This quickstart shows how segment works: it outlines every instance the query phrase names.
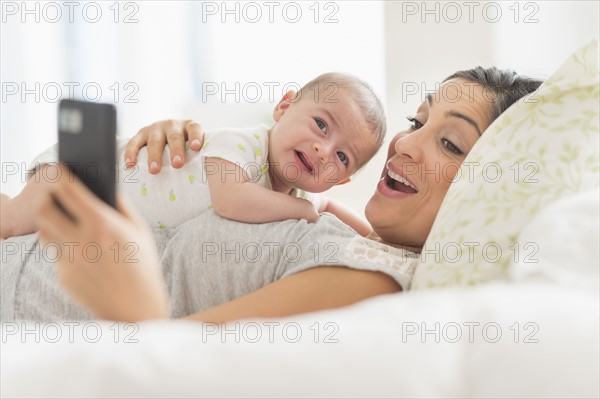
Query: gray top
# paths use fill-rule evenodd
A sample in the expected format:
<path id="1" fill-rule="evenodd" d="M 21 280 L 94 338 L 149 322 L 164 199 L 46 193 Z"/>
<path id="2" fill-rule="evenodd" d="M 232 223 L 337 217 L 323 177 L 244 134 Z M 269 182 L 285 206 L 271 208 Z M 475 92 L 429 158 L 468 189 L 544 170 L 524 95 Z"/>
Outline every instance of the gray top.
<path id="1" fill-rule="evenodd" d="M 321 265 L 350 267 L 355 269 L 379 271 L 391 276 L 407 291 L 419 256 L 410 252 L 390 247 L 361 237 L 331 214 L 324 214 L 316 223 L 294 220 L 261 224 L 248 224 L 222 219 L 209 210 L 175 228 L 153 230 L 169 295 L 173 319 L 182 317 L 240 297 L 287 276 Z M 60 286 L 56 278 L 56 255 L 54 245 L 42 246 L 37 240 L 37 235 L 31 234 L 6 240 L 1 243 L 0 320 L 5 321 L 17 319 L 51 320 L 91 318 L 91 314 L 77 306 Z"/>

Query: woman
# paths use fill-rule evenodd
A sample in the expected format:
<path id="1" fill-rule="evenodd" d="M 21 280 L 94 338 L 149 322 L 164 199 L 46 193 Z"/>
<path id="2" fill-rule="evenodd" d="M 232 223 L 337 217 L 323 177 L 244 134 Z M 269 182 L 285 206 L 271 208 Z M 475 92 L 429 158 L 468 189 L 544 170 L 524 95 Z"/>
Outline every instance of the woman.
<path id="1" fill-rule="evenodd" d="M 535 90 L 541 82 L 519 76 L 510 71 L 477 68 L 452 75 L 420 105 L 407 131 L 397 134 L 391 142 L 386 163 L 376 191 L 366 206 L 365 213 L 373 229 L 370 238 L 374 241 L 415 253 L 419 253 L 451 182 L 455 172 L 481 135 L 494 119 L 522 96 Z M 79 183 L 71 184 L 61 180 L 53 196 L 75 217 L 75 221 L 66 218 L 49 197 L 39 211 L 40 238 L 45 242 L 57 242 L 65 246 L 73 242 L 94 242 L 106 253 L 116 254 L 90 262 L 76 251 L 71 259 L 61 258 L 59 269 L 60 281 L 76 300 L 92 311 L 97 317 L 121 320 L 139 320 L 168 317 L 169 311 L 168 297 L 151 234 L 124 202 L 119 200 L 119 213 L 101 203 Z M 406 267 L 397 273 L 390 268 L 361 268 L 360 262 L 326 265 L 318 258 L 309 265 L 293 266 L 291 272 L 275 273 L 270 280 L 263 275 L 263 285 L 236 292 L 233 300 L 187 315 L 192 319 L 220 322 L 243 318 L 277 317 L 347 305 L 377 295 L 397 292 L 408 287 L 412 267 Z M 202 141 L 202 131 L 198 124 L 182 122 L 162 122 L 141 130 L 132 140 L 126 155 L 126 163 L 134 164 L 136 151 L 147 143 L 149 147 L 149 165 L 155 172 L 159 171 L 162 151 L 166 142 L 170 145 L 173 165 L 180 166 L 184 161 L 184 139 L 189 139 L 192 148 L 199 149 Z M 128 262 L 113 250 L 136 242 L 135 262 Z M 285 234 L 286 229 L 308 229 L 300 221 L 287 225 L 270 224 L 269 230 L 277 229 L 277 235 Z M 326 215 L 316 225 L 328 223 L 328 232 L 337 225 Z M 183 252 L 194 248 L 194 240 L 178 249 Z M 244 230 L 235 237 L 241 240 L 253 230 Z M 442 177 L 431 173 L 435 170 L 444 170 Z M 321 232 L 314 240 L 328 240 Z M 170 289 L 173 297 L 172 281 L 166 281 Z M 305 236 L 313 234 L 307 230 Z"/>

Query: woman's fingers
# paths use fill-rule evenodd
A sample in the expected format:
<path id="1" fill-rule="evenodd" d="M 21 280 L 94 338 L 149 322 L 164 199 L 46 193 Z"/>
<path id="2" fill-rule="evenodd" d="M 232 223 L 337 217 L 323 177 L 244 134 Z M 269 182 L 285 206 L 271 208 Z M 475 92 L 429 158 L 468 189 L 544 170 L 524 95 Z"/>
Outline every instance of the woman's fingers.
<path id="1" fill-rule="evenodd" d="M 68 178 L 61 178 L 55 186 L 53 194 L 67 212 L 75 218 L 77 224 L 88 224 L 95 226 L 99 217 L 104 208 L 110 209 L 110 207 L 97 197 L 64 165 L 59 165 L 63 173 L 69 173 Z"/>
<path id="2" fill-rule="evenodd" d="M 37 213 L 37 223 L 40 233 L 40 237 L 46 242 L 57 242 L 61 243 L 66 242 L 71 242 L 79 237 L 77 229 L 73 221 L 57 206 L 52 197 L 48 197 L 40 206 Z"/>
<path id="3" fill-rule="evenodd" d="M 137 134 L 130 139 L 126 145 L 124 156 L 124 161 L 127 168 L 135 166 L 137 162 L 137 155 L 140 149 L 146 145 L 148 140 L 148 127 L 140 129 Z"/>
<path id="4" fill-rule="evenodd" d="M 185 143 L 187 139 L 189 145 L 192 150 L 199 151 L 202 147 L 204 136 L 204 132 L 200 124 L 193 121 L 182 121 L 180 122 L 176 122 L 170 126 L 166 126 L 171 130 L 166 131 L 166 135 L 171 157 L 171 165 L 175 168 L 181 168 L 185 163 L 185 154 L 186 152 Z"/>
<path id="5" fill-rule="evenodd" d="M 53 187 L 51 194 L 44 197 L 39 207 L 40 239 L 45 243 L 56 245 L 60 254 L 58 260 L 58 278 L 62 285 L 78 303 L 87 308 L 97 317 L 132 321 L 166 317 L 168 313 L 168 297 L 152 235 L 148 229 L 122 197 L 118 196 L 118 208 L 123 214 L 111 208 L 94 195 L 82 182 L 75 178 L 65 165 L 59 165 L 61 177 Z M 66 215 L 53 200 L 53 195 L 70 216 Z"/>
<path id="6" fill-rule="evenodd" d="M 70 230 L 65 231 L 70 234 L 71 238 L 76 238 L 81 236 L 86 226 L 91 227 L 86 230 L 97 230 L 102 220 L 109 221 L 119 216 L 117 212 L 97 197 L 78 179 L 64 165 L 60 165 L 61 173 L 71 173 L 68 177 L 62 178 L 56 183 L 52 195 L 64 209 L 70 215 L 75 219 L 73 220 L 60 209 L 59 205 L 50 200 L 43 204 L 43 212 L 47 213 L 46 222 L 54 223 L 60 226 L 71 226 Z M 143 220 L 129 205 L 120 194 L 117 194 L 117 208 L 125 217 L 139 226 L 144 224 Z"/>
<path id="7" fill-rule="evenodd" d="M 187 134 L 189 145 L 192 150 L 198 151 L 201 149 L 204 142 L 204 131 L 202 127 L 199 123 L 193 121 L 189 121 L 185 127 L 185 131 Z"/>
<path id="8" fill-rule="evenodd" d="M 186 133 L 184 128 L 186 121 L 169 121 L 170 123 L 165 126 L 165 135 L 168 143 L 171 160 L 171 165 L 175 168 L 179 168 L 183 166 L 185 162 L 185 147 Z"/>
<path id="9" fill-rule="evenodd" d="M 124 156 L 127 168 L 134 166 L 137 161 L 137 155 L 141 147 L 148 146 L 148 166 L 150 173 L 155 174 L 159 172 L 162 166 L 164 147 L 168 142 L 170 153 L 171 165 L 176 168 L 182 167 L 185 163 L 185 142 L 188 141 L 191 149 L 197 151 L 201 150 L 204 140 L 204 131 L 200 124 L 193 121 L 169 120 L 155 123 L 142 129 L 127 143 Z"/>
<path id="10" fill-rule="evenodd" d="M 186 150 L 185 145 L 186 139 L 189 144 L 189 148 L 195 151 L 199 151 L 202 147 L 204 140 L 204 131 L 199 123 L 192 121 L 183 121 L 181 125 L 177 124 L 171 127 L 173 130 L 166 132 L 167 141 L 169 146 L 171 158 L 171 163 L 173 167 L 178 168 L 182 167 L 185 163 L 185 156 Z M 181 126 L 183 126 L 183 130 L 181 130 Z"/>
<path id="11" fill-rule="evenodd" d="M 150 173 L 155 174 L 159 172 L 161 168 L 164 148 L 167 142 L 166 135 L 164 129 L 163 124 L 159 123 L 155 123 L 147 128 L 148 132 L 147 148 L 148 154 L 148 166 Z"/>
<path id="12" fill-rule="evenodd" d="M 142 147 L 148 145 L 148 166 L 151 173 L 157 173 L 161 170 L 162 153 L 167 141 L 163 129 L 165 124 L 171 123 L 174 121 L 163 121 L 161 122 L 157 122 L 143 128 L 133 137 L 129 141 L 126 145 L 125 151 L 124 153 L 125 163 L 128 168 L 136 165 L 137 161 L 137 155 Z"/>

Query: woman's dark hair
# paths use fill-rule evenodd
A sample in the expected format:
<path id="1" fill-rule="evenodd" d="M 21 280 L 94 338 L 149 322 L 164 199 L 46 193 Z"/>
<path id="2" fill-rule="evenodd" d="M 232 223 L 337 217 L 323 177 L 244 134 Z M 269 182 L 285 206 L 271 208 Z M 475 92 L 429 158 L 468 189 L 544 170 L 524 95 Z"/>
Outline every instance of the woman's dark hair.
<path id="1" fill-rule="evenodd" d="M 541 85 L 542 81 L 537 79 L 521 76 L 514 71 L 508 69 L 502 70 L 495 67 L 489 68 L 478 67 L 472 69 L 459 71 L 446 78 L 443 82 L 453 79 L 461 79 L 481 85 L 488 94 L 486 97 L 493 101 L 490 110 L 490 123 L 499 116 L 515 102 L 524 96 L 535 91 Z"/>

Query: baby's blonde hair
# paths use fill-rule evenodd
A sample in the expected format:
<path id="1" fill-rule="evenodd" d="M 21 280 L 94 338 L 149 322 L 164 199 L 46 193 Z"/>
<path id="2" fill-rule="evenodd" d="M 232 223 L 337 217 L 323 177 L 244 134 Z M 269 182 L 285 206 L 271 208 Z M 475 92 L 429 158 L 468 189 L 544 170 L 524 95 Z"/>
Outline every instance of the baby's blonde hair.
<path id="1" fill-rule="evenodd" d="M 337 72 L 329 72 L 320 75 L 303 86 L 297 94 L 298 98 L 309 95 L 308 91 L 313 91 L 323 89 L 323 93 L 331 93 L 333 99 L 338 91 L 334 89 L 343 89 L 349 94 L 354 102 L 360 109 L 368 128 L 372 131 L 375 136 L 377 151 L 384 142 L 386 131 L 386 121 L 385 112 L 382 103 L 369 84 L 358 78 L 349 74 Z M 334 88 L 333 92 L 330 88 Z"/>

